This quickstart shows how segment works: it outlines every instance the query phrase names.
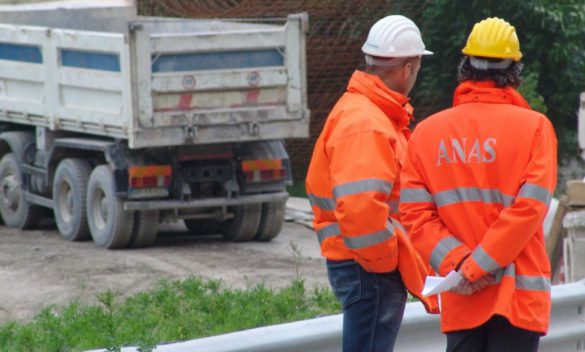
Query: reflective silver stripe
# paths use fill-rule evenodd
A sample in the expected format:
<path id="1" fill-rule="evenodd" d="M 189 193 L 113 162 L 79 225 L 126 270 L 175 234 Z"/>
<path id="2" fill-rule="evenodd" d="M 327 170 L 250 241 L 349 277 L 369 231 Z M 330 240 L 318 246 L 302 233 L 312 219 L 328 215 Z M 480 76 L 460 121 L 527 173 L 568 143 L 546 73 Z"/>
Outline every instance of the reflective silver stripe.
<path id="1" fill-rule="evenodd" d="M 465 187 L 461 188 L 457 188 L 439 192 L 433 195 L 437 206 L 438 207 L 469 201 L 480 201 L 486 203 L 498 203 L 506 207 L 512 203 L 514 199 L 514 197 L 507 195 L 496 189 L 484 189 L 473 187 Z"/>
<path id="2" fill-rule="evenodd" d="M 453 236 L 448 236 L 439 241 L 433 249 L 431 253 L 430 261 L 431 265 L 436 272 L 439 272 L 439 268 L 444 259 L 448 253 L 448 252 L 463 244 Z"/>
<path id="3" fill-rule="evenodd" d="M 336 206 L 336 202 L 333 198 L 323 197 L 319 197 L 312 194 L 307 194 L 307 196 L 311 204 L 311 205 L 316 206 L 324 210 L 331 210 L 329 211 L 335 210 Z"/>
<path id="4" fill-rule="evenodd" d="M 545 291 L 551 291 L 551 283 L 549 279 L 545 277 L 538 276 L 534 276 L 518 275 L 516 278 L 516 288 L 522 290 Z"/>
<path id="5" fill-rule="evenodd" d="M 504 272 L 504 276 L 510 276 L 514 277 L 515 275 L 515 263 L 514 265 L 513 263 L 506 267 L 505 266 Z"/>
<path id="6" fill-rule="evenodd" d="M 361 235 L 353 237 L 349 237 L 345 236 L 343 238 L 345 244 L 348 248 L 355 249 L 360 249 L 382 243 L 392 237 L 394 230 L 391 223 L 387 220 L 386 228 L 380 231 L 368 234 Z"/>
<path id="7" fill-rule="evenodd" d="M 332 224 L 324 227 L 317 231 L 317 234 L 320 245 L 326 238 L 338 235 L 342 234 L 341 233 L 339 226 L 336 222 Z"/>
<path id="8" fill-rule="evenodd" d="M 383 180 L 377 179 L 366 179 L 358 181 L 351 182 L 339 185 L 333 188 L 333 193 L 336 198 L 360 193 L 369 192 L 380 192 L 386 194 L 386 195 L 390 193 L 392 188 L 392 184 Z"/>
<path id="9" fill-rule="evenodd" d="M 520 275 L 516 276 L 515 271 L 515 264 L 511 263 L 509 266 L 497 270 L 493 273 L 496 277 L 494 284 L 500 284 L 504 276 L 508 276 L 515 279 L 515 284 L 517 289 L 522 290 L 545 291 L 550 291 L 551 287 L 551 281 L 546 277 L 538 276 L 534 276 Z"/>
<path id="10" fill-rule="evenodd" d="M 533 184 L 529 184 L 527 183 L 522 186 L 519 192 L 518 197 L 522 197 L 529 198 L 546 203 L 544 204 L 549 205 L 550 201 L 551 201 L 552 195 L 548 190 L 540 186 Z"/>
<path id="11" fill-rule="evenodd" d="M 429 202 L 433 202 L 433 197 L 426 189 L 422 188 L 402 188 L 400 194 L 400 202 L 403 203 Z"/>
<path id="12" fill-rule="evenodd" d="M 405 234 L 407 234 L 407 230 L 405 228 L 400 222 L 393 218 L 390 218 L 391 222 L 394 227 L 399 229 Z"/>
<path id="13" fill-rule="evenodd" d="M 508 266 L 507 267 L 496 270 L 493 274 L 495 275 L 496 279 L 497 280 L 493 283 L 495 284 L 499 284 L 502 280 L 504 276 L 510 276 L 514 278 L 515 276 L 515 264 L 513 263 Z"/>
<path id="14" fill-rule="evenodd" d="M 336 198 L 366 192 L 380 192 L 386 195 L 390 194 L 392 188 L 392 184 L 383 180 L 377 179 L 367 179 L 358 181 L 351 182 L 336 186 L 333 190 L 334 197 L 321 197 L 310 194 L 306 194 L 312 206 L 316 206 L 324 210 L 332 211 L 336 209 Z"/>
<path id="15" fill-rule="evenodd" d="M 397 200 L 391 200 L 387 202 L 389 206 L 389 210 L 391 214 L 398 213 L 399 209 L 399 201 Z"/>
<path id="16" fill-rule="evenodd" d="M 471 256 L 484 271 L 488 272 L 492 272 L 500 268 L 500 266 L 481 246 L 477 246 L 477 247 L 473 252 Z"/>

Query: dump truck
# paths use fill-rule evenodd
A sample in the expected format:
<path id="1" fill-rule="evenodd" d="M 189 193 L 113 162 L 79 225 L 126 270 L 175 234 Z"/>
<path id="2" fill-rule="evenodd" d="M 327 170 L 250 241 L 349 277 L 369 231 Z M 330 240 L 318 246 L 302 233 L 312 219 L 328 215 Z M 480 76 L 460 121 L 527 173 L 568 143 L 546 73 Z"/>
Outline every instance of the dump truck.
<path id="1" fill-rule="evenodd" d="M 268 241 L 277 236 L 283 224 L 287 185 L 291 184 L 291 166 L 283 141 L 290 138 L 306 138 L 309 134 L 309 111 L 307 107 L 305 43 L 308 21 L 306 14 L 294 14 L 278 21 L 185 19 L 138 16 L 135 6 L 117 7 L 0 11 L 0 216 L 7 227 L 32 230 L 44 218 L 53 216 L 62 239 L 70 241 L 92 240 L 98 245 L 109 249 L 149 246 L 154 242 L 160 222 L 184 221 L 191 234 L 220 233 L 229 241 Z"/>

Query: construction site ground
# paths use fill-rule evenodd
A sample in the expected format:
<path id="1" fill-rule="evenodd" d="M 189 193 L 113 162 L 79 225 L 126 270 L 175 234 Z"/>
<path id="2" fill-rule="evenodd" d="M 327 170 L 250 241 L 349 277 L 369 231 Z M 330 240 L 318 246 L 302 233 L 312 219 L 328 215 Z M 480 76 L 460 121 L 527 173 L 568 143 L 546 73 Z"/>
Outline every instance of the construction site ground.
<path id="1" fill-rule="evenodd" d="M 54 226 L 49 224 L 38 230 L 22 231 L 0 226 L 0 324 L 15 320 L 20 321 L 30 320 L 46 305 L 63 306 L 76 299 L 86 303 L 96 302 L 95 293 L 111 289 L 125 296 L 154 287 L 162 278 L 181 279 L 191 276 L 197 276 L 207 279 L 221 279 L 225 287 L 244 288 L 262 283 L 273 288 L 287 286 L 297 277 L 303 278 L 307 286 L 328 285 L 324 261 L 320 256 L 318 243 L 312 230 L 298 223 L 286 222 L 280 235 L 271 242 L 232 243 L 223 241 L 220 235 L 193 236 L 189 235 L 182 222 L 162 226 L 154 246 L 142 249 L 120 250 L 108 250 L 98 247 L 92 242 L 69 242 L 61 239 Z"/>

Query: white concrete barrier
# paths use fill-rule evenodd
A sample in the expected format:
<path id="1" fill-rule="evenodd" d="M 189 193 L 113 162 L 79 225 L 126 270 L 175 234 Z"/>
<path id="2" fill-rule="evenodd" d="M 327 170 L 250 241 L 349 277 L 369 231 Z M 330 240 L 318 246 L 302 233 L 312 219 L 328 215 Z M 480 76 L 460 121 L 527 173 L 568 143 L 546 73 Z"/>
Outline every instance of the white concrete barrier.
<path id="1" fill-rule="evenodd" d="M 155 352 L 271 352 L 336 352 L 341 350 L 341 335 L 342 323 L 341 314 L 314 319 L 264 327 L 188 341 L 158 346 Z M 553 305 L 549 332 L 541 341 L 539 352 L 585 352 L 585 280 L 569 284 L 553 286 L 552 293 Z M 446 340 L 439 330 L 439 317 L 435 315 L 427 315 L 421 303 L 413 302 L 407 304 L 404 319 L 394 352 L 441 352 L 445 350 Z M 122 352 L 139 352 L 135 347 L 122 348 Z M 90 352 L 104 352 L 107 350 L 95 350 Z"/>
<path id="2" fill-rule="evenodd" d="M 566 282 L 574 282 L 585 278 L 585 211 L 573 211 L 575 212 L 570 212 L 563 218 L 563 226 L 567 231 L 567 235 L 564 239 L 563 244 L 563 252 L 565 276 Z"/>

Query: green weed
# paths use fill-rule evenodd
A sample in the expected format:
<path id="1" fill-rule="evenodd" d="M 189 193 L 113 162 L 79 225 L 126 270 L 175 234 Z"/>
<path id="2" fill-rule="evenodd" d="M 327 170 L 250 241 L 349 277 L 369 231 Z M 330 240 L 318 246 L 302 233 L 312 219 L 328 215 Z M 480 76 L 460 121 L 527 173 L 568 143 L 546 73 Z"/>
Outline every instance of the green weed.
<path id="1" fill-rule="evenodd" d="M 291 197 L 298 197 L 305 198 L 307 197 L 304 180 L 295 180 L 291 186 L 287 186 L 287 191 Z"/>
<path id="2" fill-rule="evenodd" d="M 96 294 L 97 304 L 83 304 L 77 301 L 60 308 L 51 306 L 44 309 L 29 323 L 11 322 L 0 326 L 0 352 L 50 352 L 79 351 L 98 348 L 106 348 L 110 351 L 119 351 L 122 346 L 138 346 L 142 352 L 151 351 L 159 343 L 180 341 L 269 325 L 306 319 L 324 315 L 334 314 L 340 311 L 339 303 L 328 288 L 319 287 L 307 291 L 304 281 L 297 276 L 287 288 L 273 289 L 263 285 L 258 285 L 245 290 L 225 288 L 219 280 L 205 281 L 195 277 L 181 281 L 162 280 L 154 290 L 137 294 L 125 299 L 117 292 L 107 291 Z"/>

